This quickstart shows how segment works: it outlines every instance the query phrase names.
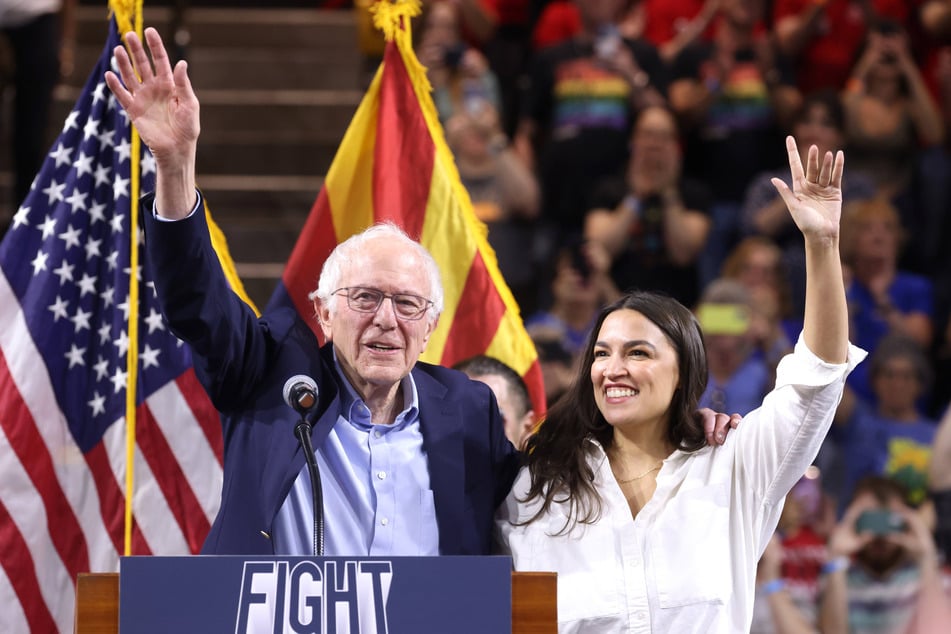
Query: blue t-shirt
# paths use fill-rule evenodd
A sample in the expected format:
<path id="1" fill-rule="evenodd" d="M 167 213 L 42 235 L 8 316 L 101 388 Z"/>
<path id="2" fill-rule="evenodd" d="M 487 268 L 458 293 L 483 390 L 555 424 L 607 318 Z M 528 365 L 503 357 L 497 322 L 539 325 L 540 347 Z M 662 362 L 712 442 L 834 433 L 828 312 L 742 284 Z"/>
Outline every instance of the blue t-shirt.
<path id="1" fill-rule="evenodd" d="M 909 501 L 918 504 L 927 497 L 927 474 L 937 425 L 936 421 L 923 417 L 911 422 L 901 422 L 881 416 L 866 403 L 858 402 L 853 414 L 845 424 L 834 426 L 832 432 L 844 461 L 845 475 L 839 503 L 847 503 L 857 482 L 863 477 L 869 475 L 887 476 L 901 483 L 908 491 Z"/>
<path id="2" fill-rule="evenodd" d="M 873 354 L 878 341 L 890 332 L 889 325 L 877 307 L 871 292 L 859 283 L 852 282 L 846 290 L 850 322 L 850 339 L 855 345 L 868 351 Z M 933 317 L 933 297 L 931 281 L 920 275 L 898 272 L 888 291 L 888 295 L 894 309 L 901 313 L 923 313 L 930 317 Z M 877 400 L 871 388 L 869 373 L 870 363 L 864 363 L 857 366 L 847 379 L 847 383 L 859 397 L 872 404 Z"/>
<path id="3" fill-rule="evenodd" d="M 699 401 L 699 407 L 709 407 L 715 411 L 729 414 L 738 413 L 745 415 L 762 404 L 763 399 L 771 388 L 772 374 L 766 362 L 760 356 L 752 356 L 743 363 L 731 377 L 721 383 L 710 376 L 707 386 Z"/>

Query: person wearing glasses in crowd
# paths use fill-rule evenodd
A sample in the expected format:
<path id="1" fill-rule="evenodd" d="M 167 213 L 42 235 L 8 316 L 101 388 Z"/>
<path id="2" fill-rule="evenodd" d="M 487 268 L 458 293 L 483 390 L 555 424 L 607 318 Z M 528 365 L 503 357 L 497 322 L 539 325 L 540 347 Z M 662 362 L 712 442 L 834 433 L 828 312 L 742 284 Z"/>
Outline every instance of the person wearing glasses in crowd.
<path id="1" fill-rule="evenodd" d="M 223 418 L 224 468 L 221 508 L 202 549 L 204 553 L 310 555 L 314 552 L 313 502 L 304 455 L 293 432 L 299 416 L 284 402 L 282 390 L 288 378 L 306 374 L 319 386 L 311 436 L 321 480 L 325 556 L 474 555 L 490 553 L 494 511 L 508 493 L 519 465 L 519 454 L 505 436 L 504 421 L 490 387 L 455 370 L 418 362 L 444 306 L 438 266 L 428 252 L 394 225 L 376 225 L 338 245 L 324 264 L 313 299 L 317 322 L 327 343 L 322 347 L 306 322 L 292 309 L 270 311 L 260 318 L 230 290 L 212 248 L 194 173 L 199 127 L 199 105 L 182 61 L 172 68 L 160 36 L 151 27 L 144 32 L 155 68 L 142 41 L 132 32 L 124 36 L 129 50 L 115 48 L 117 73 L 106 72 L 106 82 L 152 152 L 156 162 L 156 191 L 143 205 L 147 257 L 155 278 L 155 289 L 170 329 L 191 347 L 197 374 Z M 706 412 L 702 417 L 710 436 L 722 434 L 731 417 Z"/>

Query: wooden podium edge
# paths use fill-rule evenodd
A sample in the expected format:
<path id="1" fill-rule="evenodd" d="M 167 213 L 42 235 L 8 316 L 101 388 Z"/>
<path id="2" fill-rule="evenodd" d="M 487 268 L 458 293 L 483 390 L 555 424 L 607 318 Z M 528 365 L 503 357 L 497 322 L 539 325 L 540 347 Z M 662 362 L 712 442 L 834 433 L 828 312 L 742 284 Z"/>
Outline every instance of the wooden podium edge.
<path id="1" fill-rule="evenodd" d="M 76 605 L 74 627 L 74 634 L 113 634 L 118 632 L 119 624 L 119 573 L 80 573 L 77 578 Z"/>
<path id="2" fill-rule="evenodd" d="M 512 634 L 557 634 L 557 575 L 553 572 L 512 572 Z"/>
<path id="3" fill-rule="evenodd" d="M 556 574 L 545 572 L 512 572 L 512 634 L 547 634 L 557 633 Z M 119 621 L 119 573 L 80 573 L 77 578 L 76 606 L 74 628 L 75 634 L 117 634 Z"/>

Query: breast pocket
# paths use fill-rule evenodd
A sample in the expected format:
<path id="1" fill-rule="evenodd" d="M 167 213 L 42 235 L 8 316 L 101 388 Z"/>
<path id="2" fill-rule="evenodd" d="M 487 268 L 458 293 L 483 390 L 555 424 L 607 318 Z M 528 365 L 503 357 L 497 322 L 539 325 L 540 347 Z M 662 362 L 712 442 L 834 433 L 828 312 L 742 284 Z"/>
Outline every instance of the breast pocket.
<path id="1" fill-rule="evenodd" d="M 702 603 L 724 603 L 732 590 L 730 527 L 730 497 L 727 483 L 698 488 L 676 495 L 659 515 L 652 534 L 651 556 L 653 557 L 660 608 L 673 608 Z"/>

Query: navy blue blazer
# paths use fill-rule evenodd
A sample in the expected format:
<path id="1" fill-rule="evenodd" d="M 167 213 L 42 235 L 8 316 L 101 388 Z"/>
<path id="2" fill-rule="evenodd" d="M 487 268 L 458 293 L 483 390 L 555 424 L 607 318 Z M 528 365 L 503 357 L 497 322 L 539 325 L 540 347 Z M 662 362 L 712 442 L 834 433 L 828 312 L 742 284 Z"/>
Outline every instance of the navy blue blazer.
<path id="1" fill-rule="evenodd" d="M 221 507 L 201 552 L 211 554 L 273 554 L 272 527 L 277 513 L 304 464 L 303 453 L 293 431 L 299 416 L 284 403 L 281 390 L 287 378 L 297 374 L 313 376 L 319 387 L 319 403 L 311 440 L 316 449 L 324 441 L 340 410 L 341 379 L 334 366 L 331 344 L 320 347 L 313 332 L 292 308 L 273 311 L 260 318 L 230 290 L 213 250 L 203 212 L 177 222 L 160 222 L 153 217 L 151 196 L 142 204 L 147 253 L 157 293 L 171 331 L 191 346 L 197 375 L 222 416 L 224 443 L 224 468 Z M 412 372 L 419 398 L 420 424 L 434 498 L 441 555 L 479 555 L 491 552 L 494 510 L 508 494 L 519 465 L 518 454 L 505 436 L 503 421 L 491 390 L 457 371 L 419 362 Z"/>

